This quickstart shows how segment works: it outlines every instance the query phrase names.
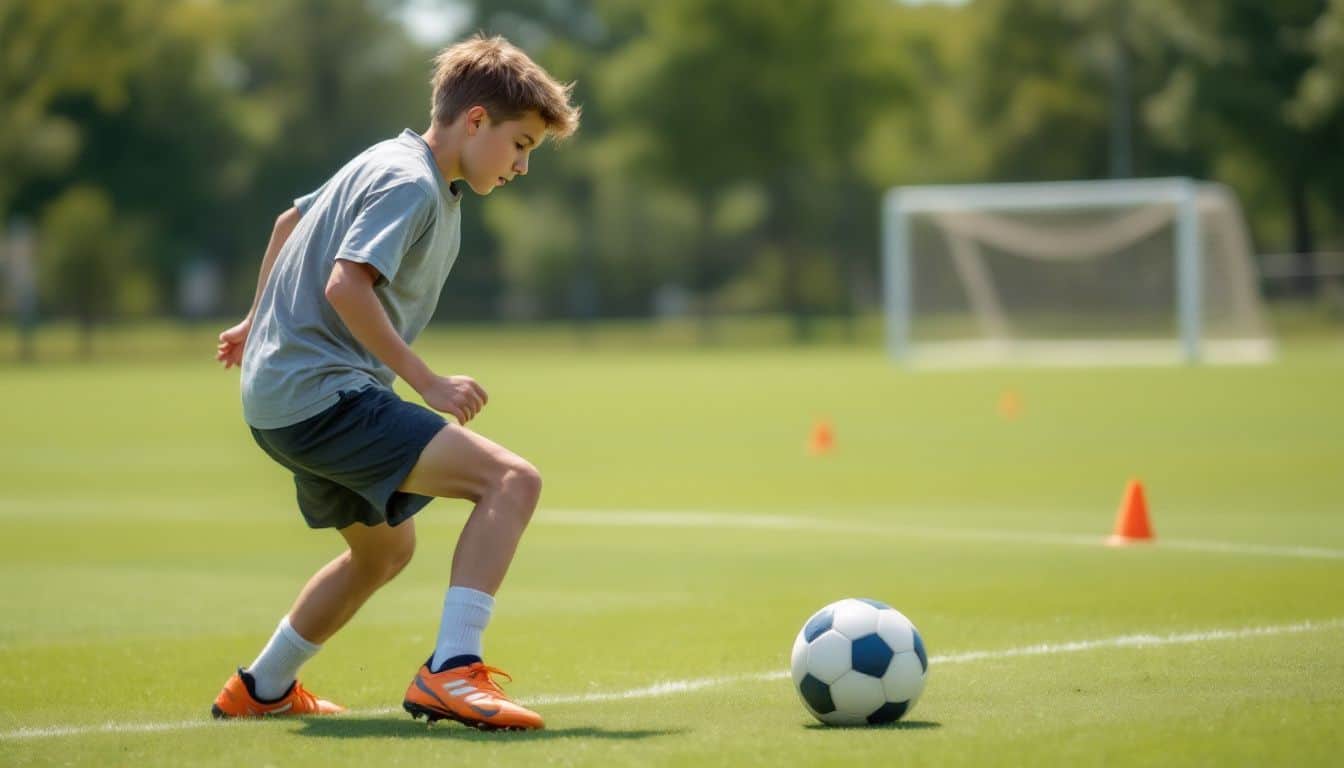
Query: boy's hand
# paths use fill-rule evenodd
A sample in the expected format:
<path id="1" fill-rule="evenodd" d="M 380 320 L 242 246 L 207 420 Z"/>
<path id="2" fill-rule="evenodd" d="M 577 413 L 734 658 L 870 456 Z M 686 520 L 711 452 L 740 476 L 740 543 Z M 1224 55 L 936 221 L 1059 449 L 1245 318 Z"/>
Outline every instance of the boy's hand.
<path id="1" fill-rule="evenodd" d="M 467 376 L 433 376 L 426 385 L 417 389 L 427 405 L 440 412 L 451 414 L 463 425 L 476 416 L 488 401 L 488 396 L 484 389 L 473 379 Z"/>
<path id="2" fill-rule="evenodd" d="M 216 359 L 224 364 L 225 369 L 235 366 L 240 366 L 245 343 L 250 331 L 252 321 L 250 317 L 222 332 L 219 336 Z"/>

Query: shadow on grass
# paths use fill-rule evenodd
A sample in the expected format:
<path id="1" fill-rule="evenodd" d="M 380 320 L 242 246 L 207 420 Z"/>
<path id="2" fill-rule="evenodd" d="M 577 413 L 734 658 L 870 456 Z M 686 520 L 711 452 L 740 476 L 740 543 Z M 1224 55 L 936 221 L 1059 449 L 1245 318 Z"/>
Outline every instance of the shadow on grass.
<path id="1" fill-rule="evenodd" d="M 907 721 L 903 720 L 891 723 L 876 725 L 835 726 L 814 722 L 804 726 L 806 729 L 819 731 L 860 729 L 865 730 L 929 730 L 942 728 L 942 724 L 935 721 L 921 721 L 917 720 Z"/>
<path id="2" fill-rule="evenodd" d="M 377 738 L 424 739 L 428 738 L 488 742 L 527 742 L 566 738 L 587 738 L 613 740 L 636 740 L 660 736 L 681 734 L 683 730 L 608 730 L 592 726 L 582 726 L 566 728 L 549 728 L 537 731 L 483 732 L 450 722 L 440 722 L 431 727 L 419 722 L 402 718 L 340 717 L 305 718 L 296 734 L 310 737 L 348 739 Z"/>

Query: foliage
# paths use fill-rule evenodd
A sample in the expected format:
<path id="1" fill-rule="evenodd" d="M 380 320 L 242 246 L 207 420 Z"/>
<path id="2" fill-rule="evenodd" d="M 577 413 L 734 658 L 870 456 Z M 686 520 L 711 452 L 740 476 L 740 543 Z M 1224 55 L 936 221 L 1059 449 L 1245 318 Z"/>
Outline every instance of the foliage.
<path id="1" fill-rule="evenodd" d="M 68 312 L 79 319 L 83 335 L 83 350 L 86 355 L 91 351 L 91 336 L 95 322 L 126 310 L 142 309 L 145 299 L 135 295 L 136 271 L 130 259 L 139 235 L 136 227 L 120 221 L 107 195 L 96 187 L 78 186 L 69 189 L 46 208 L 39 230 L 39 292 L 50 305 Z"/>
<path id="2" fill-rule="evenodd" d="M 1178 175 L 1225 180 L 1243 197 L 1262 250 L 1337 249 L 1344 238 L 1344 157 L 1334 147 L 1344 130 L 1344 0 L 1221 3 L 1102 0 L 981 0 L 963 5 L 812 1 L 694 0 L 653 4 L 624 0 L 441 0 L 465 12 L 466 28 L 513 38 L 561 79 L 572 80 L 585 117 L 580 133 L 562 149 L 543 148 L 525 185 L 483 205 L 465 204 L 463 256 L 444 292 L 442 317 L 641 315 L 684 302 L 658 300 L 687 291 L 702 313 L 787 309 L 804 337 L 816 313 L 848 313 L 877 294 L 877 206 L 883 188 L 911 183 Z M 154 305 L 170 310 L 182 264 L 214 260 L 230 275 L 230 306 L 246 305 L 266 234 L 277 213 L 370 143 L 427 123 L 430 46 L 414 40 L 398 20 L 399 0 L 18 0 L 0 5 L 0 218 L 41 220 L 73 189 L 95 190 L 113 204 L 115 221 L 134 221 L 139 245 L 126 255 L 125 273 L 149 276 Z M 48 290 L 44 312 L 78 311 Z"/>

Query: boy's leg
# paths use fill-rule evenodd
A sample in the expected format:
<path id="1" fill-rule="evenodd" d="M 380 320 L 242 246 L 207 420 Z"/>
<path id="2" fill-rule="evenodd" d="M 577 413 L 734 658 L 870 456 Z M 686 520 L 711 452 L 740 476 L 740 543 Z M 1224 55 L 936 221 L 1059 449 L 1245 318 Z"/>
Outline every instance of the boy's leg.
<path id="1" fill-rule="evenodd" d="M 452 562 L 451 584 L 492 595 L 497 591 L 509 567 L 522 534 L 535 510 L 541 490 L 541 478 L 536 468 L 520 457 L 486 438 L 454 424 L 443 428 L 423 450 L 418 461 L 399 488 L 403 492 L 431 496 L 468 499 L 476 503 L 459 538 Z"/>
<path id="2" fill-rule="evenodd" d="M 289 614 L 290 624 L 304 638 L 313 644 L 321 644 L 347 623 L 374 592 L 397 575 L 412 558 L 416 541 L 414 523 L 412 518 L 395 527 L 385 524 L 371 526 L 355 523 L 339 530 L 349 546 L 348 550 L 329 562 L 310 579 L 298 596 Z"/>
<path id="3" fill-rule="evenodd" d="M 346 623 L 376 590 L 396 576 L 410 560 L 414 552 L 415 536 L 413 519 L 398 526 L 353 524 L 339 530 L 350 548 L 320 569 L 307 583 L 269 642 L 245 672 L 249 675 L 253 693 L 263 702 L 278 699 L 294 684 L 300 666 L 317 653 L 322 644 Z"/>
<path id="4" fill-rule="evenodd" d="M 480 636 L 493 612 L 493 596 L 506 574 L 522 534 L 538 503 L 541 485 L 540 475 L 530 463 L 491 441 L 456 425 L 448 424 L 429 443 L 399 490 L 415 494 L 469 499 L 476 502 L 456 546 L 438 639 L 433 657 L 418 672 L 407 691 L 404 707 L 416 717 L 451 718 L 478 728 L 532 729 L 544 727 L 541 717 L 509 700 L 490 675 L 497 671 L 482 664 Z"/>

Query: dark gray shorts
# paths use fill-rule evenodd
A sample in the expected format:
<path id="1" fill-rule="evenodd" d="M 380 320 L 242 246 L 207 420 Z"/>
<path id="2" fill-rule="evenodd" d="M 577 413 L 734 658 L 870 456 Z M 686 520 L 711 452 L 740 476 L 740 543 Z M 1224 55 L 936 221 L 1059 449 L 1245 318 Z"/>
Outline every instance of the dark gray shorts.
<path id="1" fill-rule="evenodd" d="M 357 522 L 370 526 L 386 523 L 395 527 L 426 506 L 433 497 L 404 493 L 397 490 L 418 460 L 423 449 L 446 424 L 444 417 L 419 405 L 406 402 L 389 389 L 373 386 L 360 390 L 341 392 L 336 405 L 297 424 L 277 429 L 250 429 L 255 440 L 270 457 L 294 473 L 299 508 L 311 528 L 342 528 Z"/>

